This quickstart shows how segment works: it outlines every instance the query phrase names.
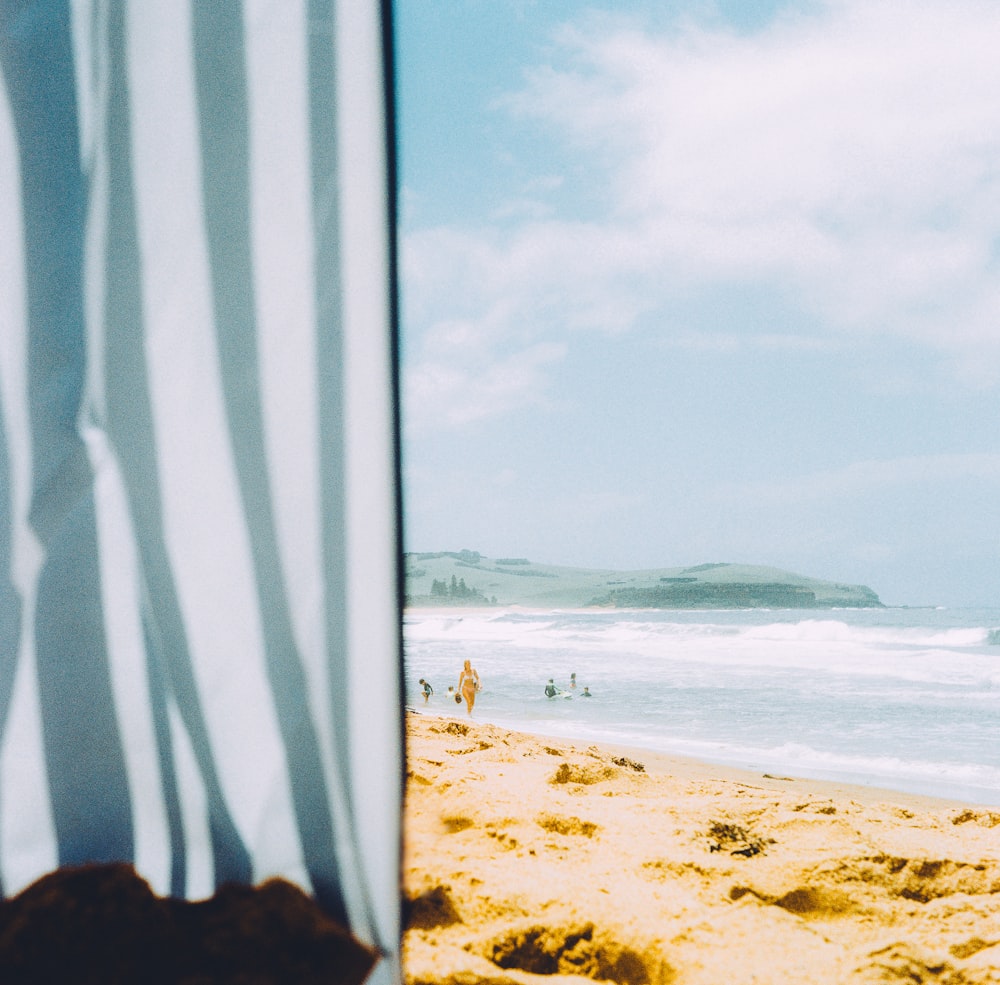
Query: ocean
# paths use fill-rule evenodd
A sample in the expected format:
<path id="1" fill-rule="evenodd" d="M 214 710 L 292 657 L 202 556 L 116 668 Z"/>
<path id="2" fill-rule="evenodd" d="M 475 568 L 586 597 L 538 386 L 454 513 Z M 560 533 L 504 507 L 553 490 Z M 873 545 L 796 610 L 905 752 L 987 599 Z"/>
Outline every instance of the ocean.
<path id="1" fill-rule="evenodd" d="M 854 610 L 611 610 L 589 611 L 468 610 L 407 610 L 404 627 L 407 706 L 466 719 L 466 711 L 446 695 L 469 658 L 484 683 L 473 712 L 474 720 L 577 742 L 618 744 L 782 775 L 837 780 L 1000 807 L 1000 609 L 889 608 Z M 543 692 L 549 677 L 572 698 L 547 698 Z M 425 707 L 418 678 L 426 678 L 436 690 Z M 573 672 L 579 687 L 569 691 Z"/>

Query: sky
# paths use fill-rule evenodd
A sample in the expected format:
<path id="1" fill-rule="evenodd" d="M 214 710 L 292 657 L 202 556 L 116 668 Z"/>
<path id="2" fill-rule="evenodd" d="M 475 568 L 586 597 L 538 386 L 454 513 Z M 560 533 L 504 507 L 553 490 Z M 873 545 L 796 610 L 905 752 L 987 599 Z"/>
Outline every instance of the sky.
<path id="1" fill-rule="evenodd" d="M 576 0 L 397 0 L 394 11 L 399 157 L 404 530 L 407 551 L 461 550 L 573 566 L 632 569 L 724 562 L 768 565 L 819 578 L 868 585 L 889 605 L 1000 606 L 1000 58 L 1000 6 L 991 0 L 616 1 L 590 5 Z"/>

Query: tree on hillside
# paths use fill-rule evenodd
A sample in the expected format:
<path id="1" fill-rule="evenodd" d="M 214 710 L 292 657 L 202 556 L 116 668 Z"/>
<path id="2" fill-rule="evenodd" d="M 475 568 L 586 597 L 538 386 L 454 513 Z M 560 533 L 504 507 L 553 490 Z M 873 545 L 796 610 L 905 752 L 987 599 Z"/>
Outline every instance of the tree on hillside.
<path id="1" fill-rule="evenodd" d="M 487 602 L 486 596 L 476 587 L 467 585 L 463 578 L 458 578 L 453 574 L 449 582 L 442 579 L 433 579 L 430 591 L 431 597 L 467 601 L 479 601 L 483 603 Z"/>

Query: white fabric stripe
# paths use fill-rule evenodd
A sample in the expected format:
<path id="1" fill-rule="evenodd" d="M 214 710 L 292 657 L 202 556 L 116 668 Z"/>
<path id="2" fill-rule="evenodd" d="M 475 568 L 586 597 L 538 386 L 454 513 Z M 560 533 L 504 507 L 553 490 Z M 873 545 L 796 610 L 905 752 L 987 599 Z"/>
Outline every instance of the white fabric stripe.
<path id="1" fill-rule="evenodd" d="M 253 248 L 262 404 L 265 417 L 265 436 L 281 557 L 296 638 L 301 650 L 313 656 L 324 653 L 318 483 L 315 315 L 313 300 L 314 259 L 311 248 L 308 123 L 304 45 L 307 29 L 302 0 L 247 0 L 246 25 Z M 320 724 L 324 740 L 330 740 L 329 721 Z"/>
<path id="2" fill-rule="evenodd" d="M 86 48 L 74 35 L 82 164 L 88 177 L 87 223 L 85 232 L 84 273 L 84 307 L 87 345 L 86 380 L 82 417 L 103 423 L 106 418 L 104 355 L 105 251 L 108 218 L 107 213 L 109 168 L 106 137 L 106 89 L 108 84 L 107 31 L 107 3 L 100 0 L 96 4 L 79 1 L 74 4 L 73 31 L 81 30 L 92 47 Z M 99 13 L 96 38 L 92 32 L 92 17 L 95 10 Z"/>
<path id="3" fill-rule="evenodd" d="M 292 844 L 301 858 L 290 795 L 287 768 L 266 673 L 254 570 L 229 438 L 213 325 L 211 280 L 201 206 L 200 163 L 189 7 L 148 3 L 129 3 L 129 47 L 137 210 L 144 275 L 144 316 L 166 535 L 212 747 L 224 793 L 259 874 L 270 874 Z M 267 844 L 259 839 L 264 830 L 271 834 Z"/>
<path id="4" fill-rule="evenodd" d="M 58 848 L 50 804 L 38 698 L 33 626 L 35 602 L 34 587 L 24 598 L 24 632 L 4 745 L 0 753 L 0 782 L 3 790 L 0 841 L 4 892 L 10 895 L 15 893 L 58 864 Z"/>
<path id="5" fill-rule="evenodd" d="M 108 0 L 70 0 L 71 25 L 77 97 L 77 113 L 82 165 L 85 173 L 89 173 L 89 165 L 95 150 L 96 129 L 94 125 L 93 114 L 102 104 L 97 98 L 103 88 L 103 79 L 97 77 L 98 61 L 102 53 L 103 40 L 93 37 L 95 12 L 99 18 L 98 33 L 102 34 L 106 24 Z"/>
<path id="6" fill-rule="evenodd" d="M 0 873 L 6 893 L 16 892 L 55 864 L 58 856 L 49 796 L 36 688 L 33 622 L 37 579 L 42 566 L 43 551 L 28 523 L 31 491 L 31 459 L 29 413 L 27 403 L 27 325 L 19 163 L 15 133 L 4 79 L 0 74 L 0 227 L 5 231 L 0 238 L 0 395 L 3 409 L 11 483 L 12 533 L 12 557 L 3 560 L 22 599 L 22 639 L 8 720 L 0 751 Z"/>
<path id="7" fill-rule="evenodd" d="M 381 55 L 381 27 L 378 4 L 336 0 L 338 127 L 341 163 L 340 202 L 342 220 L 345 350 L 346 498 L 349 650 L 351 655 L 350 693 L 360 696 L 353 708 L 350 729 L 354 773 L 351 779 L 364 867 L 375 907 L 379 939 L 389 945 L 399 938 L 398 911 L 394 904 L 399 888 L 398 856 L 385 847 L 399 844 L 400 814 L 384 808 L 398 800 L 399 772 L 386 764 L 399 764 L 399 706 L 387 704 L 378 716 L 370 714 L 367 699 L 372 681 L 393 686 L 399 677 L 399 626 L 395 591 L 396 547 L 392 397 L 388 382 L 390 378 L 388 224 L 372 222 L 374 216 L 387 216 L 384 95 Z"/>
<path id="8" fill-rule="evenodd" d="M 186 875 L 185 895 L 192 900 L 211 896 L 214 891 L 214 867 L 211 849 L 211 838 L 207 815 L 207 795 L 187 733 L 175 703 L 169 699 L 167 711 L 179 793 L 181 815 L 184 834 Z"/>
<path id="9" fill-rule="evenodd" d="M 324 577 L 321 552 L 314 289 L 315 267 L 312 244 L 306 39 L 309 31 L 304 0 L 247 0 L 245 11 L 250 132 L 253 250 L 256 280 L 256 307 L 265 434 L 280 551 L 294 631 L 309 684 L 310 711 L 317 729 L 336 831 L 342 836 L 353 821 L 335 806 L 343 801 L 333 750 L 336 736 L 325 697 L 330 685 L 323 609 Z M 338 845 L 348 912 L 360 910 L 351 900 L 357 893 L 358 871 L 347 854 L 350 843 Z"/>
<path id="10" fill-rule="evenodd" d="M 118 466 L 107 445 L 105 432 L 90 427 L 83 432 L 95 478 L 95 497 L 102 577 L 101 587 L 110 673 L 128 778 L 135 839 L 134 864 L 158 893 L 170 892 L 171 845 L 150 699 L 143 630 L 140 615 L 141 579 L 138 571 L 134 531 L 129 520 L 127 496 Z"/>

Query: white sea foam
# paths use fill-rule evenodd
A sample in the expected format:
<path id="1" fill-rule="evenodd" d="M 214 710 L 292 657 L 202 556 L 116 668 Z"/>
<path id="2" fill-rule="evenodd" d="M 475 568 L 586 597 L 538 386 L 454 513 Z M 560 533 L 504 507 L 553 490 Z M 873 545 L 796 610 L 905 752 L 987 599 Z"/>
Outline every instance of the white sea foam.
<path id="1" fill-rule="evenodd" d="M 899 645 L 910 647 L 962 647 L 980 645 L 987 642 L 988 631 L 985 627 L 954 628 L 938 630 L 928 627 L 884 627 L 854 626 L 838 620 L 806 620 L 796 623 L 774 623 L 759 627 L 749 627 L 744 634 L 749 638 L 776 640 L 857 642 L 861 643 Z"/>
<path id="2" fill-rule="evenodd" d="M 463 659 L 472 659 L 486 684 L 476 707 L 475 717 L 518 728 L 590 742 L 603 741 L 687 754 L 742 765 L 759 762 L 771 769 L 806 775 L 828 774 L 865 782 L 1000 803 L 1000 754 L 994 728 L 1000 714 L 1000 655 L 987 627 L 1000 625 L 1000 612 L 939 610 L 839 610 L 832 618 L 804 612 L 534 612 L 498 610 L 458 611 L 408 614 L 405 629 L 408 680 L 417 701 L 416 678 L 426 676 L 441 691 L 455 682 Z M 541 692 L 549 676 L 567 689 L 571 672 L 595 697 L 550 701 Z M 439 692 L 429 710 L 443 710 Z"/>
<path id="3" fill-rule="evenodd" d="M 581 646 L 607 646 L 615 644 L 646 649 L 648 644 L 678 643 L 723 637 L 768 642 L 842 643 L 897 646 L 907 648 L 958 648 L 987 645 L 997 637 L 998 631 L 985 626 L 859 625 L 840 620 L 810 618 L 760 623 L 739 621 L 740 612 L 729 612 L 727 622 L 697 621 L 672 621 L 668 618 L 645 621 L 621 618 L 617 613 L 542 613 L 534 614 L 481 611 L 468 615 L 419 615 L 418 609 L 406 617 L 407 637 L 411 639 L 482 639 L 524 644 L 542 642 L 573 642 Z"/>

